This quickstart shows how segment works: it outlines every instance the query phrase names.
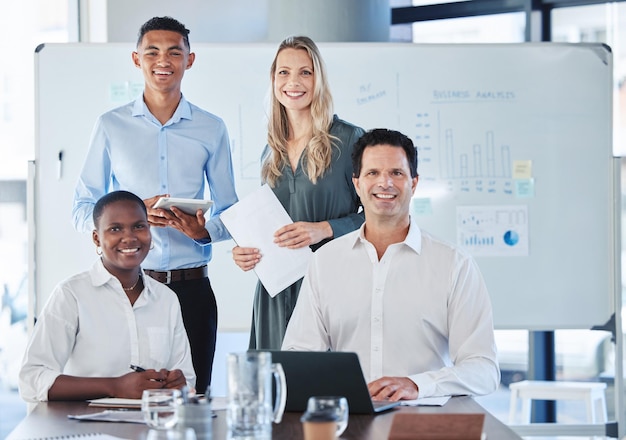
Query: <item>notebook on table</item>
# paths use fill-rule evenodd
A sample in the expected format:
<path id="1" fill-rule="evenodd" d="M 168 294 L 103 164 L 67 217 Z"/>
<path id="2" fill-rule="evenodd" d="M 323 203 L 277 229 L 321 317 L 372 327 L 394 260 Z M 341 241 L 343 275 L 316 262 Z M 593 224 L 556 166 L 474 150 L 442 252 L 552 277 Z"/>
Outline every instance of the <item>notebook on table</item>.
<path id="1" fill-rule="evenodd" d="M 398 405 L 400 402 L 374 401 L 370 397 L 357 354 L 350 352 L 281 351 L 269 350 L 272 355 L 272 362 L 281 364 L 285 373 L 287 388 L 286 411 L 295 411 L 302 412 L 306 410 L 308 398 L 312 396 L 343 396 L 347 398 L 350 413 L 357 414 L 373 414 L 388 410 Z"/>

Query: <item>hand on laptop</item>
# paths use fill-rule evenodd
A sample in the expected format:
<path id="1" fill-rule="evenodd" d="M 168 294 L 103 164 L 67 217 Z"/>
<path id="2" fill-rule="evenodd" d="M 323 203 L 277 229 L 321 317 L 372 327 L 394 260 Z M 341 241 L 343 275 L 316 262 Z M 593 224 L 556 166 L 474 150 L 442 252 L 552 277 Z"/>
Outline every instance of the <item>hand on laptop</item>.
<path id="1" fill-rule="evenodd" d="M 417 385 L 407 377 L 383 377 L 368 383 L 368 390 L 373 400 L 388 400 L 392 401 L 417 399 L 419 394 Z"/>

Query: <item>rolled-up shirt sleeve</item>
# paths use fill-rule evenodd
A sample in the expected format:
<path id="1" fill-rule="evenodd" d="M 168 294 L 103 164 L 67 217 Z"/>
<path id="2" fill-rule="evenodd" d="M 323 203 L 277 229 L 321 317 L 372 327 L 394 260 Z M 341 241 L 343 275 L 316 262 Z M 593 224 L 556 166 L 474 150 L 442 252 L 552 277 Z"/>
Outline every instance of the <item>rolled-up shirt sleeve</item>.
<path id="1" fill-rule="evenodd" d="M 62 370 L 71 354 L 77 330 L 77 322 L 70 322 L 65 316 L 77 316 L 77 304 L 67 293 L 57 288 L 50 297 L 50 301 L 46 306 L 46 310 L 41 315 L 34 327 L 32 336 L 25 353 L 19 375 L 19 391 L 22 398 L 28 402 L 47 401 L 49 391 L 58 376 L 62 374 Z"/>
<path id="2" fill-rule="evenodd" d="M 222 222 L 219 215 L 225 210 L 238 201 L 238 199 L 235 189 L 232 161 L 228 132 L 225 125 L 221 124 L 221 133 L 216 137 L 217 143 L 212 150 L 213 157 L 206 162 L 205 175 L 209 185 L 211 199 L 214 203 L 211 210 L 211 215 L 205 226 L 210 236 L 212 242 L 216 242 L 226 240 L 231 238 L 230 234 Z"/>

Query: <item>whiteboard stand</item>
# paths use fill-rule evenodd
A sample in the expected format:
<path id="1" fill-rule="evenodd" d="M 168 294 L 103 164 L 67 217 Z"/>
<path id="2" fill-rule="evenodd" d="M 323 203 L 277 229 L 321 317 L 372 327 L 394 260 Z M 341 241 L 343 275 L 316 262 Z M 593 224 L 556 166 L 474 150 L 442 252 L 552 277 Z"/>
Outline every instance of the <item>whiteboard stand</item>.
<path id="1" fill-rule="evenodd" d="M 621 168 L 620 159 L 613 157 L 612 161 L 614 178 L 613 183 L 613 199 L 614 213 L 612 225 L 613 247 L 612 252 L 614 256 L 611 270 L 614 307 L 614 326 L 611 330 L 615 337 L 615 360 L 614 383 L 614 397 L 615 419 L 617 423 L 617 429 L 613 426 L 607 426 L 607 433 L 619 438 L 626 436 L 626 416 L 624 378 L 624 328 L 622 312 L 623 306 L 622 294 L 621 251 L 621 184 L 619 179 Z"/>
<path id="2" fill-rule="evenodd" d="M 36 168 L 35 161 L 29 160 L 27 166 L 27 214 L 28 248 L 27 256 L 28 260 L 28 293 L 27 316 L 27 334 L 31 334 L 37 315 L 37 302 L 38 298 L 36 286 L 36 253 L 35 249 L 36 245 L 36 234 L 35 211 L 37 203 L 36 200 Z"/>

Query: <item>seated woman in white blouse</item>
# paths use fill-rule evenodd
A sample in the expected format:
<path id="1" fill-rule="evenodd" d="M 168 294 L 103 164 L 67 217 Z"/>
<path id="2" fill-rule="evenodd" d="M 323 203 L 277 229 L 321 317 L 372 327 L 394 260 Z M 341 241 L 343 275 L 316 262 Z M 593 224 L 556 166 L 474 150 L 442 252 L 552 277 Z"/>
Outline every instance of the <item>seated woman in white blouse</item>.
<path id="1" fill-rule="evenodd" d="M 20 394 L 24 400 L 31 402 L 53 400 L 80 400 L 104 397 L 139 398 L 145 388 L 180 388 L 186 385 L 193 388 L 195 380 L 189 345 L 177 297 L 168 287 L 144 275 L 140 265 L 148 253 L 152 241 L 145 205 L 139 197 L 127 191 L 115 191 L 102 197 L 95 206 L 93 213 L 95 227 L 92 236 L 99 257 L 89 271 L 73 276 L 59 284 L 53 292 L 38 319 L 24 357 L 19 377 Z M 130 365 L 140 367 L 141 372 L 133 371 Z"/>

